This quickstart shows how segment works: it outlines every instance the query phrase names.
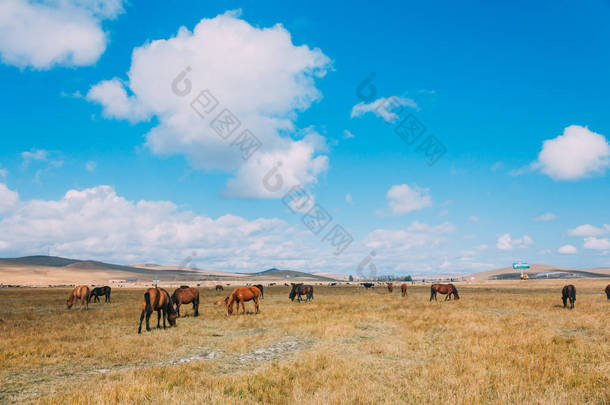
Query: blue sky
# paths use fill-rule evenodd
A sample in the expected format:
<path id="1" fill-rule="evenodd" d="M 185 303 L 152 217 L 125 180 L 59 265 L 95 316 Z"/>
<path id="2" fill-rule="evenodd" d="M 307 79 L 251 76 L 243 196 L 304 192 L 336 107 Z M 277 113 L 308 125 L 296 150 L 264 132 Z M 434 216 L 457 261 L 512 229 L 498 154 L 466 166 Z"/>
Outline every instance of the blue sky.
<path id="1" fill-rule="evenodd" d="M 190 256 L 193 265 L 221 270 L 256 271 L 271 267 L 352 273 L 372 251 L 377 271 L 384 274 L 466 273 L 510 265 L 514 260 L 578 267 L 610 266 L 610 215 L 608 211 L 610 145 L 608 50 L 610 2 L 463 2 L 384 2 L 376 4 L 353 2 L 349 7 L 314 1 L 298 7 L 284 2 L 183 2 L 180 7 L 165 2 L 48 0 L 42 1 L 10 0 L 0 6 L 0 63 L 2 145 L 0 149 L 0 257 L 46 253 L 127 263 L 144 262 L 180 263 Z M 189 104 L 206 88 L 219 102 L 218 111 L 227 107 L 242 124 L 226 141 L 209 129 L 213 116 L 199 118 Z M 333 218 L 316 236 L 300 219 L 315 202 Z M 393 130 L 411 113 L 427 130 L 410 146 Z M 309 205 L 294 213 L 281 200 L 293 185 L 302 186 L 310 195 Z M 433 166 L 417 148 L 428 135 L 434 135 L 447 150 Z M 247 160 L 232 143 L 246 127 L 262 144 Z M 338 256 L 325 236 L 338 224 L 354 239 Z M 284 187 L 275 193 L 264 187 L 262 179 L 279 160 Z M 191 90 L 185 97 L 172 92 L 172 82 L 188 65 Z M 373 72 L 374 98 L 359 99 L 358 87 Z"/>

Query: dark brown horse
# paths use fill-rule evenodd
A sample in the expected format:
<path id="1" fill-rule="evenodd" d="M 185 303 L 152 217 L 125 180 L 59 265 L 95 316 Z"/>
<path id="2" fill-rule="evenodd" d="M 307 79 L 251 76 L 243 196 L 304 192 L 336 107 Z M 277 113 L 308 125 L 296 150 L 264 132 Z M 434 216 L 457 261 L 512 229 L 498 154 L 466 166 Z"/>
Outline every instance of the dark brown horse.
<path id="1" fill-rule="evenodd" d="M 401 293 L 402 297 L 408 296 L 407 295 L 407 285 L 408 284 L 405 283 L 401 284 Z"/>
<path id="2" fill-rule="evenodd" d="M 386 283 L 387 287 L 389 293 L 392 293 L 393 291 L 393 283 Z"/>
<path id="3" fill-rule="evenodd" d="M 174 308 L 171 298 L 166 290 L 161 288 L 148 288 L 144 294 L 141 309 L 142 307 L 138 332 L 141 333 L 143 319 L 146 315 L 146 330 L 150 332 L 149 321 L 150 317 L 153 311 L 157 311 L 158 315 L 158 323 L 157 327 L 159 330 L 161 316 L 163 316 L 163 328 L 166 329 L 166 317 L 169 322 L 171 328 L 176 325 L 176 319 L 178 315 Z"/>
<path id="4" fill-rule="evenodd" d="M 94 299 L 94 303 L 96 302 L 100 302 L 99 296 L 105 296 L 105 302 L 110 302 L 111 287 L 107 286 L 103 286 L 105 287 L 96 287 L 92 289 L 89 299 L 89 303 L 92 297 Z"/>
<path id="5" fill-rule="evenodd" d="M 431 291 L 430 302 L 432 299 L 437 300 L 437 293 L 446 294 L 445 300 L 451 300 L 451 295 L 458 301 L 460 297 L 456 288 L 453 284 L 433 284 L 431 287 Z"/>
<path id="6" fill-rule="evenodd" d="M 607 296 L 607 299 L 610 300 L 610 284 L 608 284 L 605 289 L 605 292 Z"/>
<path id="7" fill-rule="evenodd" d="M 365 289 L 374 288 L 374 283 L 370 283 L 369 282 L 365 283 L 360 283 L 361 285 L 365 287 Z"/>
<path id="8" fill-rule="evenodd" d="M 88 309 L 88 304 L 90 296 L 91 291 L 88 285 L 80 285 L 73 289 L 68 298 L 67 303 L 67 308 L 70 309 L 73 305 L 76 300 L 80 299 L 80 310 L 84 310 Z"/>
<path id="9" fill-rule="evenodd" d="M 237 303 L 237 314 L 239 314 L 239 304 L 241 303 L 244 316 L 246 312 L 244 302 L 254 300 L 255 314 L 258 314 L 259 310 L 259 300 L 260 290 L 256 287 L 252 286 L 250 287 L 240 287 L 236 288 L 230 296 L 225 298 L 226 307 L 227 311 L 227 315 L 232 315 L 233 311 L 233 306 L 236 301 Z"/>
<path id="10" fill-rule="evenodd" d="M 187 286 L 181 286 L 180 288 L 176 289 L 173 293 L 171 297 L 173 302 L 176 306 L 176 311 L 179 318 L 180 316 L 180 312 L 179 310 L 181 305 L 186 304 L 192 303 L 195 317 L 199 316 L 198 310 L 199 306 L 199 289 Z"/>
<path id="11" fill-rule="evenodd" d="M 289 299 L 294 300 L 298 295 L 298 302 L 301 302 L 301 295 L 306 295 L 306 302 L 313 300 L 313 286 L 309 285 L 305 285 L 302 283 L 294 284 L 296 283 L 291 283 L 292 287 L 289 295 Z"/>
<path id="12" fill-rule="evenodd" d="M 260 292 L 260 298 L 263 299 L 264 297 L 264 288 L 262 284 L 255 284 L 257 285 L 253 285 L 258 288 Z"/>
<path id="13" fill-rule="evenodd" d="M 219 284 L 215 286 L 215 290 L 217 291 L 221 291 L 224 290 L 223 286 Z"/>
<path id="14" fill-rule="evenodd" d="M 573 309 L 574 307 L 574 303 L 576 299 L 576 290 L 574 286 L 570 284 L 563 287 L 562 291 L 562 295 L 563 307 L 566 308 L 568 300 L 569 300 L 570 305 L 569 309 Z"/>

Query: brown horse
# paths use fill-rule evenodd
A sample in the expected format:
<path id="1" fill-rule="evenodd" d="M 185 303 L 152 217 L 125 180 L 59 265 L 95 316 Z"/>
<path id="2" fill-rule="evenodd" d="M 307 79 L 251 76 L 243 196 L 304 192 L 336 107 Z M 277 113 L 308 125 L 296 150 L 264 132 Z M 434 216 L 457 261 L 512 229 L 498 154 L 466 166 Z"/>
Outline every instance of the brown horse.
<path id="1" fill-rule="evenodd" d="M 221 291 L 224 290 L 223 286 L 219 284 L 215 286 L 215 290 L 217 291 Z"/>
<path id="2" fill-rule="evenodd" d="M 258 314 L 259 310 L 259 300 L 260 290 L 256 287 L 251 286 L 249 287 L 240 287 L 236 288 L 230 296 L 225 298 L 226 307 L 227 311 L 227 315 L 232 315 L 233 311 L 233 306 L 236 300 L 237 302 L 237 314 L 239 314 L 239 304 L 241 303 L 244 316 L 246 312 L 244 302 L 254 300 L 255 314 Z"/>
<path id="3" fill-rule="evenodd" d="M 166 317 L 169 322 L 171 328 L 176 325 L 176 319 L 178 315 L 173 306 L 172 300 L 167 291 L 161 288 L 148 288 L 144 294 L 144 295 L 141 307 L 142 308 L 138 333 L 141 333 L 143 319 L 146 314 L 146 330 L 150 332 L 149 321 L 150 317 L 153 311 L 157 311 L 158 315 L 158 323 L 157 328 L 160 328 L 160 319 L 163 314 L 163 328 L 166 329 Z"/>
<path id="4" fill-rule="evenodd" d="M 78 298 L 81 301 L 80 306 L 81 310 L 88 309 L 88 304 L 90 297 L 91 291 L 88 285 L 80 285 L 73 289 L 68 298 L 67 303 L 67 308 L 70 309 L 73 305 L 73 304 Z"/>
<path id="5" fill-rule="evenodd" d="M 199 316 L 198 310 L 199 306 L 199 290 L 196 288 L 186 286 L 182 286 L 175 290 L 171 297 L 176 306 L 177 315 L 180 317 L 179 309 L 182 304 L 187 304 L 192 303 L 195 317 Z"/>
<path id="6" fill-rule="evenodd" d="M 407 295 L 407 285 L 408 284 L 405 283 L 401 284 L 401 293 L 402 297 L 408 296 Z"/>
<path id="7" fill-rule="evenodd" d="M 386 283 L 387 285 L 388 292 L 391 293 L 393 292 L 393 283 Z"/>
<path id="8" fill-rule="evenodd" d="M 605 292 L 607 296 L 607 299 L 610 300 L 610 284 L 608 284 L 605 289 Z"/>
<path id="9" fill-rule="evenodd" d="M 574 286 L 570 284 L 563 287 L 562 291 L 562 295 L 563 307 L 566 308 L 568 299 L 569 299 L 570 306 L 569 309 L 573 309 L 574 307 L 574 303 L 576 299 L 576 290 Z"/>
<path id="10" fill-rule="evenodd" d="M 437 299 L 437 293 L 447 294 L 445 301 L 451 298 L 451 294 L 458 301 L 460 297 L 456 288 L 453 284 L 433 284 L 431 287 L 431 291 L 430 302 L 434 298 L 435 302 Z"/>

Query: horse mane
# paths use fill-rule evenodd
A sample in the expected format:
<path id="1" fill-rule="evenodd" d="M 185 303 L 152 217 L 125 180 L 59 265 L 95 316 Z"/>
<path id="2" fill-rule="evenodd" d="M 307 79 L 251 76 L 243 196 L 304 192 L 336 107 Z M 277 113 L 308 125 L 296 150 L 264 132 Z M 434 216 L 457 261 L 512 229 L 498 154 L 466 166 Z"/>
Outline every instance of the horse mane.
<path id="1" fill-rule="evenodd" d="M 172 297 L 166 291 L 168 298 L 169 302 L 168 303 L 168 312 L 171 314 L 175 314 L 176 312 L 175 308 L 174 307 L 174 303 Z"/>

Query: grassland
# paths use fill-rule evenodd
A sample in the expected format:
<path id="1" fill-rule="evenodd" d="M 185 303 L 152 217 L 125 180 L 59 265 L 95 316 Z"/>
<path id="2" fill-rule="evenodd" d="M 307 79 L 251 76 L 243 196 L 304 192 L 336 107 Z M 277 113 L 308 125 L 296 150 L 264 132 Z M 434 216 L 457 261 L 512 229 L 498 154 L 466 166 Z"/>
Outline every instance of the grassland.
<path id="1" fill-rule="evenodd" d="M 461 301 L 428 303 L 429 286 L 410 286 L 407 299 L 381 288 L 369 292 L 351 287 L 317 287 L 313 303 L 290 303 L 286 286 L 267 288 L 259 315 L 227 317 L 222 309 L 211 304 L 223 294 L 202 287 L 201 317 L 179 318 L 177 328 L 136 334 L 142 290 L 114 290 L 111 304 L 90 304 L 90 311 L 65 310 L 66 289 L 0 290 L 0 402 L 4 403 L 87 404 L 108 403 L 135 404 L 152 403 L 175 404 L 212 403 L 216 404 L 285 403 L 332 404 L 413 403 L 501 404 L 512 403 L 581 403 L 610 404 L 610 303 L 602 292 L 607 280 L 576 280 L 577 294 L 576 308 L 571 311 L 561 308 L 560 291 L 561 281 L 535 282 L 500 282 L 459 285 Z M 190 308 L 182 313 L 192 315 Z"/>

